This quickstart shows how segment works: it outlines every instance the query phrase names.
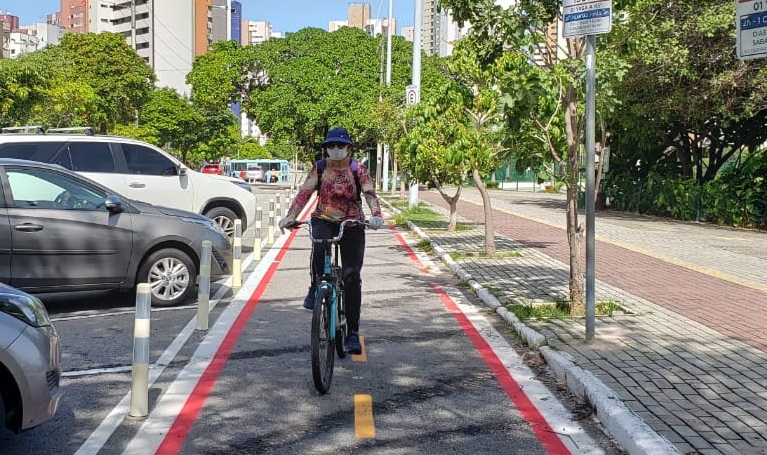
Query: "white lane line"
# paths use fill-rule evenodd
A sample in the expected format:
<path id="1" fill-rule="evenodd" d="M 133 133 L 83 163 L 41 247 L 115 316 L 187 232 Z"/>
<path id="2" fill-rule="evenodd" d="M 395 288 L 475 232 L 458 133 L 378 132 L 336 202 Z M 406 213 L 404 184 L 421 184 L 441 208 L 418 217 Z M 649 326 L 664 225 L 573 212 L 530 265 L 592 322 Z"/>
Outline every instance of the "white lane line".
<path id="1" fill-rule="evenodd" d="M 274 243 L 228 306 L 218 318 L 187 364 L 165 391 L 137 432 L 123 451 L 123 455 L 145 455 L 155 453 L 184 406 L 230 330 L 234 322 L 246 306 L 250 297 L 255 291 L 290 235 L 286 234 L 276 239 Z"/>
<path id="2" fill-rule="evenodd" d="M 74 455 L 94 455 L 98 453 L 120 424 L 129 411 L 130 401 L 130 393 L 129 391 L 110 412 L 77 451 Z M 150 368 L 149 381 L 147 385 L 151 386 L 170 363 L 194 332 L 196 325 L 196 314 L 187 324 L 158 359 Z M 216 293 L 210 303 L 212 309 L 220 300 L 224 293 L 228 291 L 231 284 L 231 276 Z M 244 270 L 252 261 L 252 255 L 248 255 L 243 266 Z"/>

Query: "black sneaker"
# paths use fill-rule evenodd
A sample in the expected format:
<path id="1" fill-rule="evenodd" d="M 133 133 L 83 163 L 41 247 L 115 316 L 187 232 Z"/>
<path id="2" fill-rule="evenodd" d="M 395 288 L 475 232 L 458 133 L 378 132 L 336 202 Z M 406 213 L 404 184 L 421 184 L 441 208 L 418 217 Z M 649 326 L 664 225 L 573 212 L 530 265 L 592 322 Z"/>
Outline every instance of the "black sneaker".
<path id="1" fill-rule="evenodd" d="M 354 355 L 358 355 L 362 353 L 362 347 L 359 338 L 358 331 L 350 331 L 347 336 L 345 346 L 347 352 Z"/>
<path id="2" fill-rule="evenodd" d="M 303 302 L 303 307 L 306 309 L 313 310 L 315 302 L 315 291 L 313 287 L 310 287 L 309 291 L 306 296 Z"/>

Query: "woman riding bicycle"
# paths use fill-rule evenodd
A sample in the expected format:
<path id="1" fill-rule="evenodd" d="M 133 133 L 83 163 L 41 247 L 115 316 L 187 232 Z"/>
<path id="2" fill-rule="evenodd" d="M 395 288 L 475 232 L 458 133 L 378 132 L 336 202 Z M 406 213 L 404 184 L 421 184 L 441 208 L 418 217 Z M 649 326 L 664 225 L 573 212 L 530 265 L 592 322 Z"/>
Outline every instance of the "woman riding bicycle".
<path id="1" fill-rule="evenodd" d="M 311 215 L 312 231 L 315 238 L 331 238 L 338 234 L 340 221 L 349 220 L 365 221 L 360 193 L 364 196 L 371 213 L 369 223 L 374 229 L 384 225 L 381 210 L 372 179 L 366 167 L 362 164 L 352 160 L 352 141 L 347 130 L 343 128 L 336 128 L 329 131 L 322 145 L 328 158 L 315 163 L 291 205 L 286 217 L 279 221 L 280 228 L 289 228 L 296 222 L 296 218 L 316 190 L 318 191 L 317 206 Z M 346 351 L 352 354 L 360 354 L 362 350 L 358 335 L 361 309 L 361 271 L 363 263 L 365 246 L 365 225 L 346 225 L 343 237 L 339 243 L 341 256 L 348 334 L 346 340 Z M 316 277 L 322 273 L 326 245 L 314 242 L 310 259 L 311 269 L 311 285 L 304 301 L 303 308 L 314 309 Z"/>

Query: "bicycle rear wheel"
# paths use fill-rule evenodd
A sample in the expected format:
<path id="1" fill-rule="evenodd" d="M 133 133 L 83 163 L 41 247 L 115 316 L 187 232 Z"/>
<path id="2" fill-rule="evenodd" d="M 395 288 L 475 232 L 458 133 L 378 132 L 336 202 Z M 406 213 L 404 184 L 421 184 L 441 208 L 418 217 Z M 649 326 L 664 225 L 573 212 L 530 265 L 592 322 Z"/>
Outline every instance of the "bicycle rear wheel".
<path id="1" fill-rule="evenodd" d="M 322 394 L 328 393 L 332 379 L 334 364 L 334 348 L 330 331 L 330 308 L 332 296 L 329 289 L 323 286 L 318 289 L 315 301 L 313 312 L 311 334 L 311 358 L 312 374 L 315 387 Z"/>

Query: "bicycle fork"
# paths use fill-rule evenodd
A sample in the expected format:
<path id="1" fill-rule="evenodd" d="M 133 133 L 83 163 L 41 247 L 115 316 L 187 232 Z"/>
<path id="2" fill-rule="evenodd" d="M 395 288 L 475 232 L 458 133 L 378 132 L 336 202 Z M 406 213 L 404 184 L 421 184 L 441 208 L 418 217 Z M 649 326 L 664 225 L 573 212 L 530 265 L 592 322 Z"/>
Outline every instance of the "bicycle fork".
<path id="1" fill-rule="evenodd" d="M 328 304 L 330 305 L 329 318 L 329 323 L 330 339 L 331 341 L 335 340 L 337 317 L 337 292 L 336 287 L 327 279 L 331 274 L 331 267 L 330 256 L 326 254 L 324 262 L 324 275 L 322 284 L 320 285 L 330 289 L 330 298 Z"/>

